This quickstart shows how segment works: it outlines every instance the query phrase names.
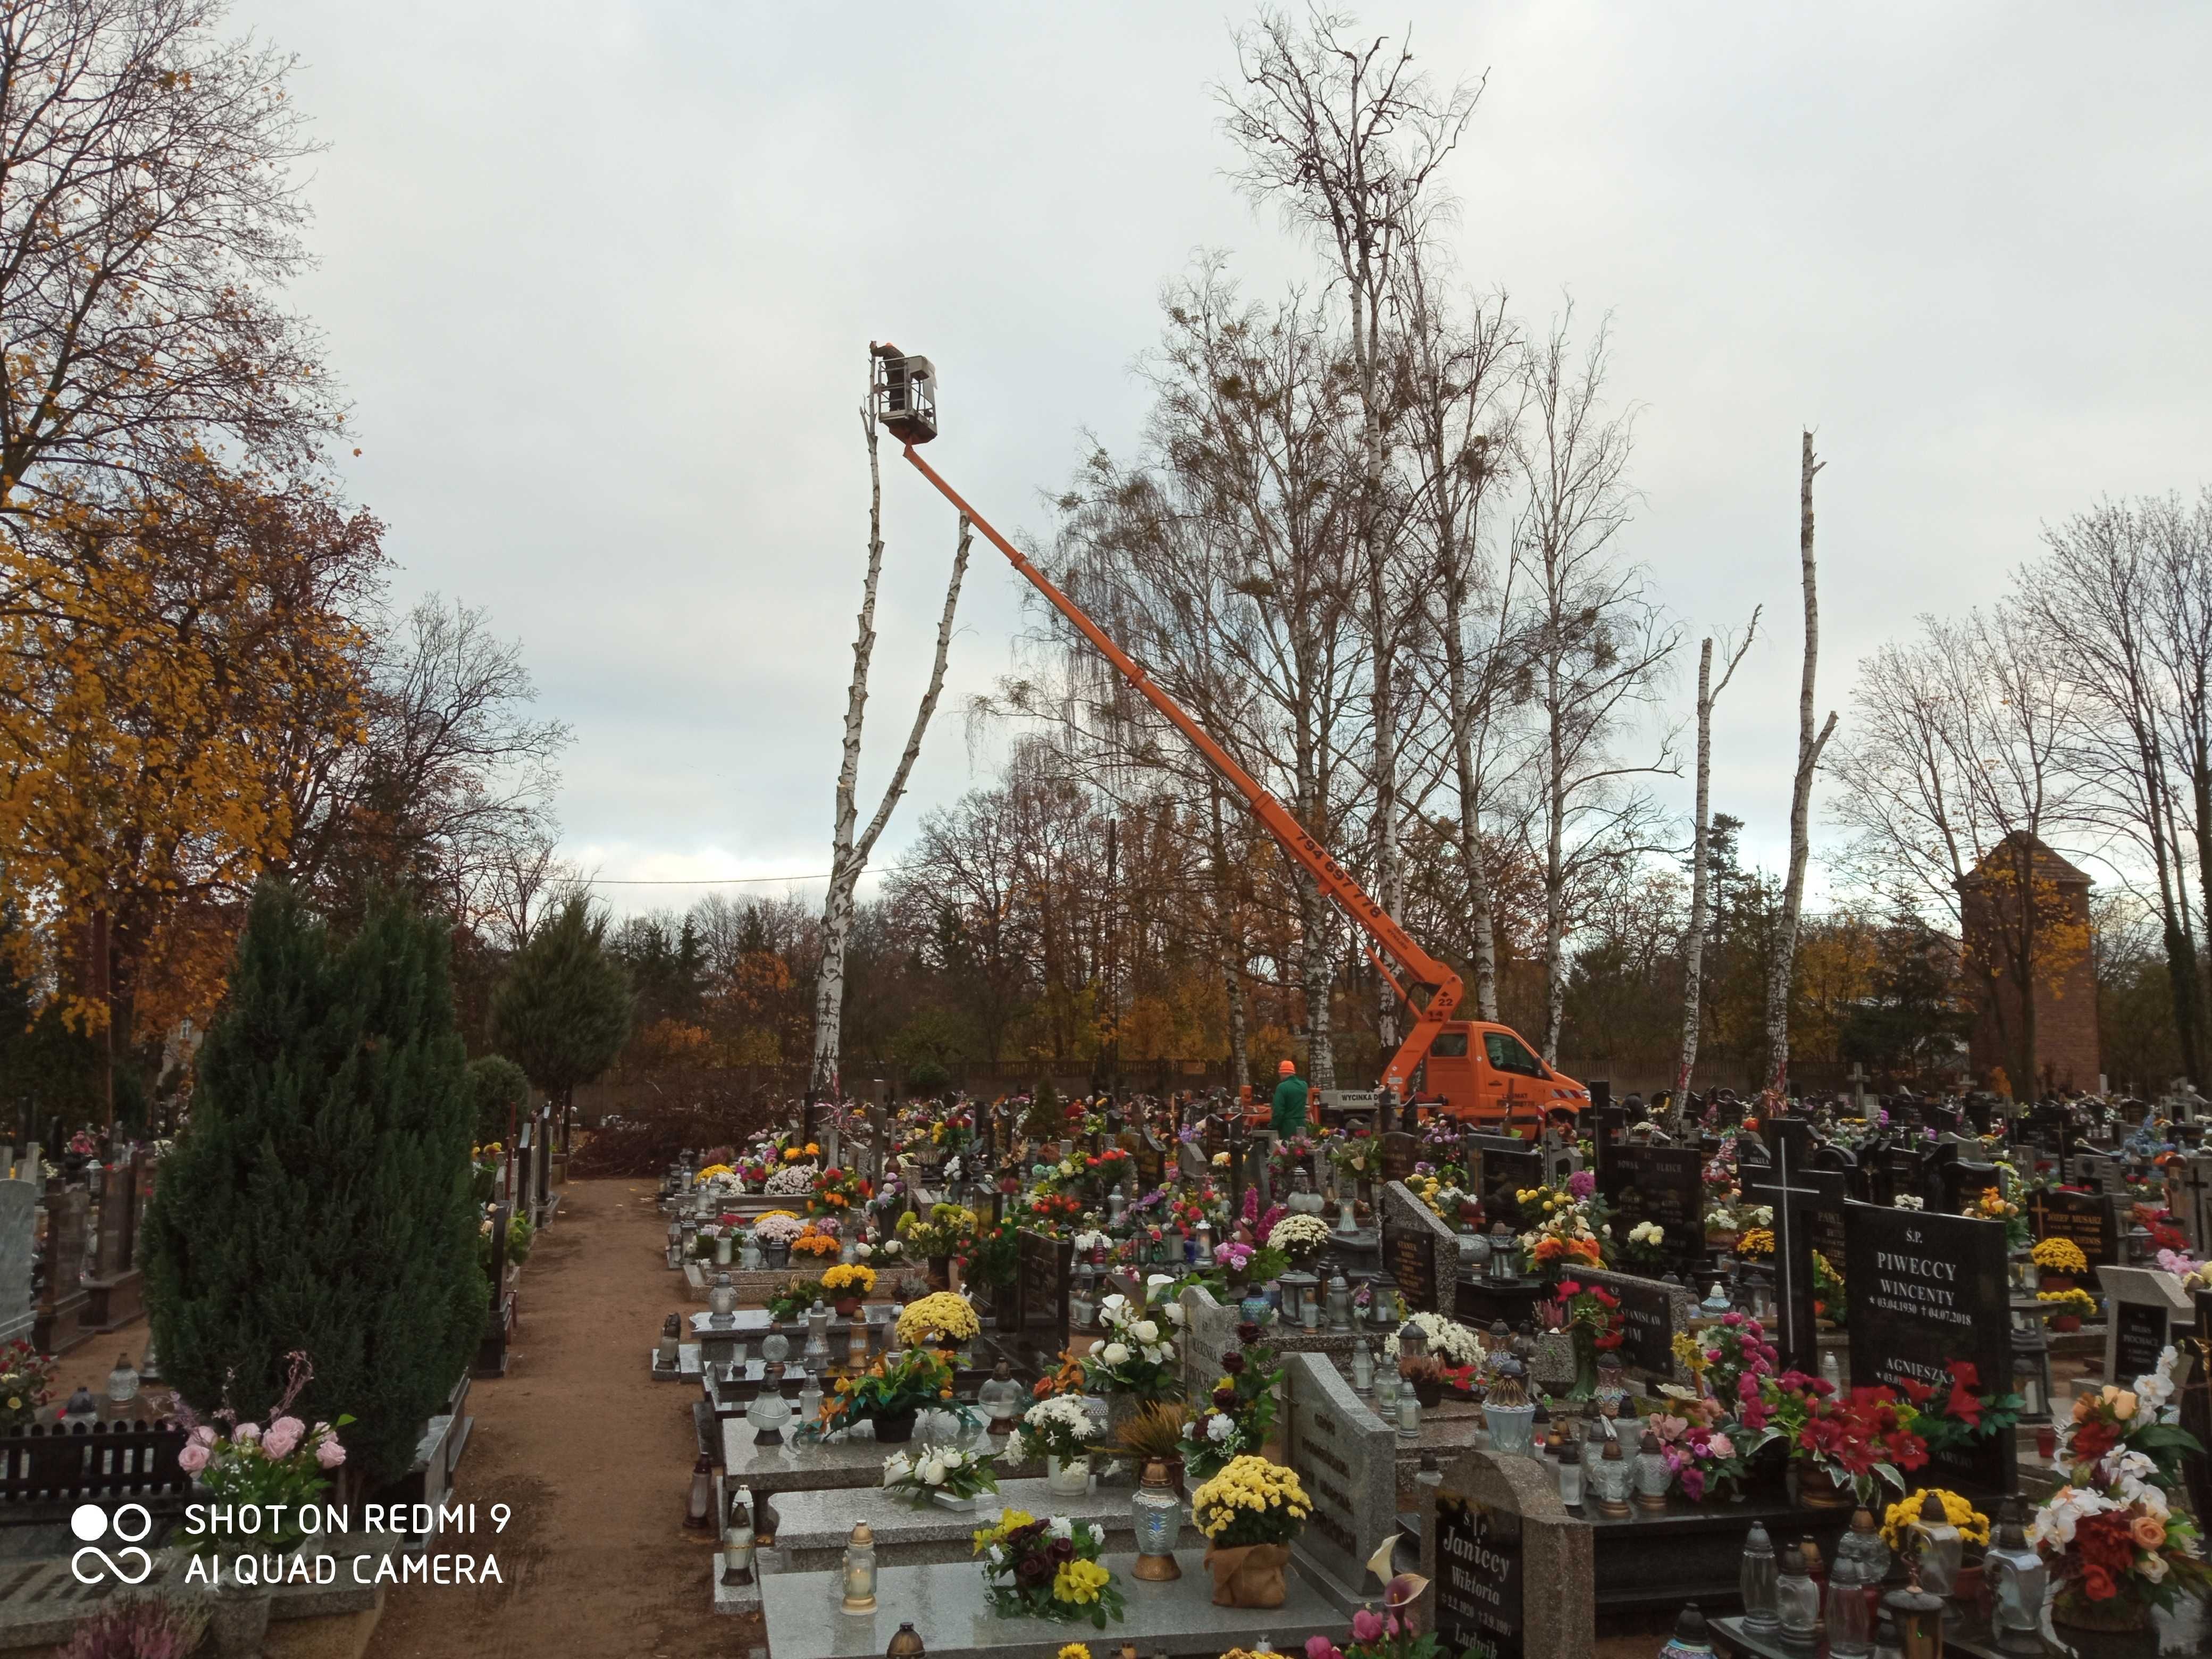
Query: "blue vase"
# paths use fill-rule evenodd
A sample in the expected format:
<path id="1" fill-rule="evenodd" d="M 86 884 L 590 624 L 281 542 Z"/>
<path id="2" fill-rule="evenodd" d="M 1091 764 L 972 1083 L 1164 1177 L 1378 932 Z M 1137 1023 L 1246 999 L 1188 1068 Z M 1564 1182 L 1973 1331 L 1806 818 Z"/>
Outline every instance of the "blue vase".
<path id="1" fill-rule="evenodd" d="M 1273 1309 L 1263 1289 L 1255 1287 L 1246 1295 L 1239 1305 L 1243 1322 L 1261 1326 L 1267 1324 L 1272 1318 Z"/>

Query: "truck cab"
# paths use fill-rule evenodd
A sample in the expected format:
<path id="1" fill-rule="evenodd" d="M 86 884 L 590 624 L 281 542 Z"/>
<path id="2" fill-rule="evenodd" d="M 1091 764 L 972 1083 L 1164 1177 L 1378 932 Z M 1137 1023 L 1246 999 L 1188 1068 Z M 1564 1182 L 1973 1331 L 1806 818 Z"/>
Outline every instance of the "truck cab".
<path id="1" fill-rule="evenodd" d="M 1589 1091 L 1580 1083 L 1547 1065 L 1511 1027 L 1484 1021 L 1448 1021 L 1434 1040 L 1425 1062 L 1420 1103 L 1471 1125 L 1535 1137 L 1553 1112 L 1577 1117 L 1589 1101 Z"/>

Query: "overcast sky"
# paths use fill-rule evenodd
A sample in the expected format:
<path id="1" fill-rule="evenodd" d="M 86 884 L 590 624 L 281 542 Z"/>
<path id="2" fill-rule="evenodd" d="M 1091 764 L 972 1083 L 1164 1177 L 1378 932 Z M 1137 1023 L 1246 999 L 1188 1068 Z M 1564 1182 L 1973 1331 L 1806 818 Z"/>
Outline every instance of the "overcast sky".
<path id="1" fill-rule="evenodd" d="M 1002 529 L 1043 526 L 1040 495 L 1068 477 L 1086 428 L 1125 449 L 1143 412 L 1131 362 L 1156 339 L 1158 290 L 1201 246 L 1224 249 L 1255 295 L 1312 275 L 1310 253 L 1233 192 L 1209 83 L 1230 72 L 1235 12 L 1192 6 L 425 3 L 240 0 L 236 19 L 303 57 L 295 94 L 328 144 L 310 185 L 321 267 L 298 287 L 356 403 L 352 492 L 387 521 L 403 595 L 434 589 L 484 606 L 525 647 L 546 711 L 574 726 L 560 809 L 571 853 L 605 878 L 776 876 L 826 870 L 834 770 L 865 540 L 865 470 L 855 414 L 874 337 L 932 356 L 942 373 L 944 433 L 930 457 Z M 1771 623 L 1717 721 L 1715 806 L 1749 819 L 1752 853 L 1773 862 L 1786 828 L 1797 666 L 1796 454 L 1801 423 L 1818 429 L 1825 702 L 1844 709 L 1857 659 L 1922 611 L 1958 611 L 1998 590 L 2046 522 L 2109 494 L 2194 489 L 2212 474 L 2206 273 L 2212 269 L 2212 10 L 2201 6 L 1596 6 L 1557 3 L 1413 6 L 1413 46 L 1438 78 L 1488 74 L 1487 89 L 1448 179 L 1465 205 L 1451 249 L 1467 281 L 1504 289 L 1540 324 L 1570 293 L 1583 316 L 1613 315 L 1616 392 L 1641 407 L 1634 477 L 1644 500 L 1626 544 L 1692 632 L 1678 700 L 1686 705 L 1698 633 L 1737 627 L 1763 601 Z M 864 799 L 870 803 L 910 718 L 954 538 L 949 510 L 902 465 L 886 475 L 887 562 Z M 1010 668 L 1018 580 L 979 542 L 946 704 L 878 862 L 895 860 L 923 811 L 987 779 L 994 757 L 965 743 L 957 703 Z M 686 902 L 703 888 L 605 887 L 619 908 Z"/>

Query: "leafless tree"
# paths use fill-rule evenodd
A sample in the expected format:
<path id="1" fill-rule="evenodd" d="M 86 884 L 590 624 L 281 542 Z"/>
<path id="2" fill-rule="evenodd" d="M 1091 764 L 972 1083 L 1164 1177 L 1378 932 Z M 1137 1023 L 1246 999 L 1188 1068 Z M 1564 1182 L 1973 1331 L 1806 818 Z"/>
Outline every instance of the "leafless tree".
<path id="1" fill-rule="evenodd" d="M 1741 641 L 1734 645 L 1717 684 L 1713 680 L 1714 641 L 1710 635 L 1701 642 L 1696 707 L 1697 744 L 1690 910 L 1683 937 L 1684 985 L 1681 1047 L 1676 1077 L 1674 1109 L 1678 1123 L 1685 1114 L 1701 1027 L 1704 950 L 1710 925 L 1710 788 L 1712 711 L 1753 641 L 1762 608 L 1755 605 Z"/>
<path id="2" fill-rule="evenodd" d="M 2191 787 L 2185 764 L 2168 751 L 2191 678 L 2186 618 L 2207 574 L 2200 558 L 2168 562 L 2172 504 L 2153 501 L 2132 505 L 2106 501 L 2045 532 L 2046 557 L 2021 572 L 2019 595 L 2033 625 L 2057 646 L 2051 659 L 2071 690 L 2069 766 L 2093 782 L 2092 797 L 2134 853 L 2150 860 L 2181 1062 L 2191 1078 L 2203 1077 L 2203 991 L 2190 912 L 2186 808 L 2176 803 Z"/>
<path id="3" fill-rule="evenodd" d="M 1568 975 L 1565 950 L 1575 884 L 1601 862 L 1656 842 L 1659 810 L 1638 780 L 1675 769 L 1672 732 L 1661 736 L 1646 758 L 1623 753 L 1642 720 L 1656 708 L 1662 672 L 1680 638 L 1645 587 L 1640 571 L 1616 559 L 1614 542 L 1630 518 L 1631 419 L 1604 413 L 1607 332 L 1603 325 L 1578 356 L 1571 344 L 1571 306 L 1527 355 L 1528 404 L 1513 453 L 1524 497 L 1513 551 L 1523 586 L 1522 634 L 1526 644 L 1516 693 L 1535 725 L 1534 814 L 1544 888 L 1545 1060 L 1557 1060 Z"/>
<path id="4" fill-rule="evenodd" d="M 834 1101 L 839 1098 L 839 1066 L 847 946 L 854 919 L 855 890 L 870 857 L 903 793 L 942 690 L 958 599 L 971 547 L 971 526 L 964 514 L 960 517 L 956 552 L 938 628 L 931 675 L 894 772 L 865 830 L 858 829 L 857 788 L 869 675 L 876 639 L 874 617 L 883 556 L 878 424 L 872 404 L 865 403 L 860 412 L 870 477 L 869 540 L 836 787 L 831 871 L 823 911 L 821 958 L 817 981 L 812 1084 L 816 1094 Z"/>
<path id="5" fill-rule="evenodd" d="M 1311 235 L 1331 261 L 1346 303 L 1359 422 L 1360 470 L 1354 517 L 1370 639 L 1373 890 L 1386 910 L 1400 909 L 1401 689 L 1393 683 L 1402 631 L 1419 613 L 1404 602 L 1395 574 L 1384 504 L 1390 422 L 1386 313 L 1397 296 L 1401 267 L 1431 221 L 1450 210 L 1436 191 L 1436 173 L 1459 142 L 1482 90 L 1480 82 L 1441 92 L 1415 69 L 1409 45 L 1357 37 L 1351 19 L 1316 9 L 1303 29 L 1284 12 L 1264 10 L 1237 38 L 1239 85 L 1218 88 L 1228 131 L 1244 155 L 1236 179 L 1255 204 L 1278 205 L 1288 223 Z M 1388 986 L 1377 986 L 1384 1049 L 1395 1047 L 1395 1011 Z"/>
<path id="6" fill-rule="evenodd" d="M 226 438 L 277 472 L 297 467 L 342 419 L 312 331 L 272 297 L 307 261 L 297 234 L 307 214 L 292 166 L 313 149 L 285 85 L 295 60 L 248 39 L 223 39 L 219 0 L 21 0 L 0 9 L 0 512 L 51 499 L 70 479 L 121 469 L 146 479 L 167 459 Z"/>
<path id="7" fill-rule="evenodd" d="M 2015 610 L 1972 613 L 1957 623 L 1923 616 L 1919 637 L 1909 645 L 1891 641 L 1859 665 L 1853 730 L 1830 762 L 1840 820 L 1858 832 L 1857 855 L 1880 886 L 1911 908 L 1944 917 L 1962 940 L 1978 883 L 1990 883 L 1975 933 L 1985 941 L 1967 960 L 1996 1018 L 1999 1038 L 2025 1091 L 2035 1087 L 2035 986 L 2058 977 L 2087 949 L 2087 934 L 2069 919 L 2036 851 L 2079 825 L 2082 783 L 2064 766 L 2069 690 L 2052 667 L 2047 643 Z M 2017 1024 L 2007 1019 L 2002 982 L 2021 1011 Z"/>
<path id="8" fill-rule="evenodd" d="M 1819 632 L 1813 482 L 1821 465 L 1815 457 L 1811 431 L 1802 433 L 1800 555 L 1804 629 L 1799 707 L 1799 738 L 1791 801 L 1790 861 L 1768 978 L 1765 1019 L 1771 1086 L 1779 1092 L 1786 1085 L 1789 1049 L 1789 1008 L 1805 872 L 1808 858 L 1811 794 L 1821 754 L 1836 728 L 1833 711 L 1816 732 L 1814 724 Z"/>
<path id="9" fill-rule="evenodd" d="M 1444 659 L 1443 716 L 1455 789 L 1459 854 L 1468 884 L 1473 939 L 1472 987 L 1475 1014 L 1486 1021 L 1498 1019 L 1497 931 L 1482 823 L 1486 808 L 1516 760 L 1499 707 L 1510 693 L 1518 655 L 1512 563 L 1500 579 L 1484 537 L 1488 515 L 1501 511 L 1496 498 L 1512 483 L 1510 454 L 1528 381 L 1516 371 L 1520 344 L 1517 329 L 1505 316 L 1503 297 L 1468 301 L 1462 321 L 1442 317 L 1417 259 L 1407 261 L 1400 380 L 1408 464 L 1407 534 L 1425 553 L 1431 576 L 1434 631 Z"/>

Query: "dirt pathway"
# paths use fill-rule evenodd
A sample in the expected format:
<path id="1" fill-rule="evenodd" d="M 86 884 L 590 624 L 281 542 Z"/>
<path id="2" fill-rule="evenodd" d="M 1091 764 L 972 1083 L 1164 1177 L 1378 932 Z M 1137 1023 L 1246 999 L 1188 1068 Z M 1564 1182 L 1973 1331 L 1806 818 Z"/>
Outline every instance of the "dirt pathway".
<path id="1" fill-rule="evenodd" d="M 742 1654 L 762 1640 L 757 1622 L 714 1616 L 710 1608 L 711 1547 L 690 1540 L 681 1527 L 696 1445 L 690 1410 L 697 1390 L 649 1379 L 648 1352 L 674 1298 L 661 1252 L 665 1231 L 650 1182 L 615 1180 L 568 1184 L 556 1224 L 542 1233 L 523 1275 L 521 1316 L 506 1378 L 475 1382 L 469 1400 L 476 1426 L 457 1478 L 455 1499 L 477 1504 L 481 1531 L 443 1540 L 451 1554 L 495 1555 L 502 1585 L 407 1586 L 392 1591 L 366 1659 L 688 1659 Z M 485 1510 L 495 1502 L 513 1507 L 505 1533 L 494 1536 Z"/>

